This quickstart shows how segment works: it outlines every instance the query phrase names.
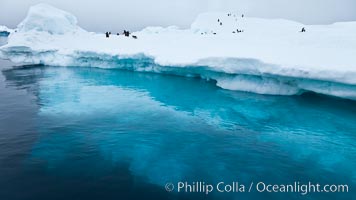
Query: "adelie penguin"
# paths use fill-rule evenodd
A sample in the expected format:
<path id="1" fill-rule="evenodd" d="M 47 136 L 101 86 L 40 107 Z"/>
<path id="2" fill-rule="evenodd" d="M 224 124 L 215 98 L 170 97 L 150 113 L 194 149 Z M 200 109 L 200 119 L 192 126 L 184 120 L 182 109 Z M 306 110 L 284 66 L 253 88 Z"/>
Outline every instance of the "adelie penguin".
<path id="1" fill-rule="evenodd" d="M 127 37 L 129 37 L 130 33 L 129 31 L 124 30 L 123 34 Z"/>

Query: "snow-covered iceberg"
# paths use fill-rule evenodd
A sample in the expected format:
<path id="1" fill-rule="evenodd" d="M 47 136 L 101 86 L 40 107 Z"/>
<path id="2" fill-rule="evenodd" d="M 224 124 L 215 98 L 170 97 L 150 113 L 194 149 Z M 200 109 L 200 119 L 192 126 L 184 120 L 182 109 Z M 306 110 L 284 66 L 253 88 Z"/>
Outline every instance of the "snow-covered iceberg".
<path id="1" fill-rule="evenodd" d="M 6 36 L 6 37 L 15 30 L 9 28 L 5 26 L 0 25 L 0 36 Z"/>
<path id="2" fill-rule="evenodd" d="M 0 57 L 16 62 L 64 66 L 87 66 L 109 68 L 116 68 L 191 76 L 195 76 L 215 80 L 217 85 L 226 89 L 276 95 L 290 95 L 299 94 L 305 91 L 309 91 L 356 100 L 356 22 L 346 22 L 329 25 L 313 25 L 307 26 L 296 22 L 279 19 L 264 19 L 243 17 L 233 13 L 205 13 L 198 16 L 189 29 L 184 30 L 173 26 L 165 28 L 159 27 L 149 27 L 141 31 L 133 33 L 137 38 L 113 35 L 109 39 L 102 34 L 88 32 L 79 27 L 75 16 L 69 13 L 45 4 L 40 4 L 30 8 L 27 17 L 18 26 L 16 32 L 10 35 L 7 44 L 0 48 Z M 304 26 L 307 31 L 303 33 L 299 32 Z"/>

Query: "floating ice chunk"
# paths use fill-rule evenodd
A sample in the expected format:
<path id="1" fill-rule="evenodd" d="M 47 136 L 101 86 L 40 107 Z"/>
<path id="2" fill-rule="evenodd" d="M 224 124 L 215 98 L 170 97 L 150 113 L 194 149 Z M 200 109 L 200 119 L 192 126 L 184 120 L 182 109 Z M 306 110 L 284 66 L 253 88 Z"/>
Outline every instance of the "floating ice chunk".
<path id="1" fill-rule="evenodd" d="M 7 36 L 15 30 L 9 28 L 5 26 L 0 25 L 0 36 Z"/>

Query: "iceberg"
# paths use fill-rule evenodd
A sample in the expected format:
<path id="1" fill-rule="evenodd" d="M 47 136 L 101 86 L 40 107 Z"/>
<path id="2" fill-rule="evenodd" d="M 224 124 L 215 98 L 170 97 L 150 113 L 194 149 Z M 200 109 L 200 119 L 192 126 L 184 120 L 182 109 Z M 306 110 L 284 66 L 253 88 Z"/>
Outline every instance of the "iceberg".
<path id="1" fill-rule="evenodd" d="M 109 38 L 105 38 L 105 34 L 89 32 L 78 26 L 76 17 L 69 13 L 46 4 L 38 4 L 30 8 L 26 17 L 9 37 L 8 43 L 0 48 L 0 57 L 15 62 L 30 64 L 38 64 L 60 66 L 77 66 L 111 68 L 118 68 L 130 70 L 197 77 L 215 81 L 218 86 L 225 89 L 275 95 L 296 95 L 308 91 L 350 99 L 356 100 L 356 22 L 345 22 L 326 25 L 304 25 L 297 22 L 281 19 L 266 19 L 243 17 L 237 14 L 222 12 L 203 13 L 198 16 L 189 29 L 181 29 L 175 26 L 165 27 L 149 27 L 134 33 L 138 38 L 113 35 Z M 305 26 L 306 32 L 299 32 Z"/>
<path id="2" fill-rule="evenodd" d="M 0 37 L 5 36 L 6 37 L 15 30 L 9 28 L 5 26 L 0 25 Z"/>
<path id="3" fill-rule="evenodd" d="M 66 34 L 77 31 L 80 29 L 77 25 L 77 21 L 76 17 L 69 13 L 46 4 L 39 4 L 39 5 L 31 7 L 28 12 L 27 17 L 17 26 L 18 32 L 31 32 L 29 31 L 45 32 L 51 34 Z"/>

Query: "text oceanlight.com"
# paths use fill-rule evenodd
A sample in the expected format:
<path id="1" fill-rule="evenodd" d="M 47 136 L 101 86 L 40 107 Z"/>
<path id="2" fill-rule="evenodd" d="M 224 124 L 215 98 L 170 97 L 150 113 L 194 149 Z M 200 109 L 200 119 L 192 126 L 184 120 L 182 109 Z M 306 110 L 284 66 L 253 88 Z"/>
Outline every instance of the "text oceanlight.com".
<path id="1" fill-rule="evenodd" d="M 302 195 L 306 195 L 310 193 L 345 193 L 349 192 L 349 186 L 346 184 L 322 184 L 309 182 L 305 183 L 298 182 L 294 182 L 290 184 L 274 184 L 262 182 L 252 182 L 248 184 L 244 184 L 237 182 L 232 182 L 228 183 L 224 182 L 219 182 L 215 184 L 211 184 L 197 181 L 198 182 L 189 182 L 167 183 L 164 188 L 169 192 L 173 191 L 181 193 L 203 193 L 208 194 L 213 192 L 226 193 L 236 193 L 255 192 L 264 193 L 262 192 L 273 193 L 298 193 Z"/>

